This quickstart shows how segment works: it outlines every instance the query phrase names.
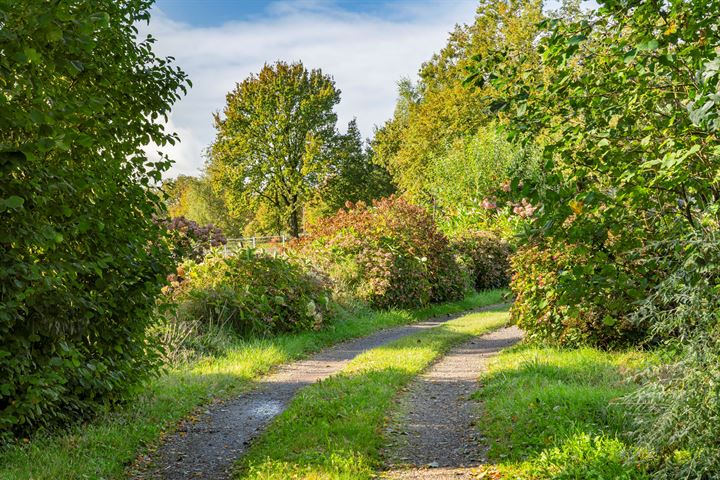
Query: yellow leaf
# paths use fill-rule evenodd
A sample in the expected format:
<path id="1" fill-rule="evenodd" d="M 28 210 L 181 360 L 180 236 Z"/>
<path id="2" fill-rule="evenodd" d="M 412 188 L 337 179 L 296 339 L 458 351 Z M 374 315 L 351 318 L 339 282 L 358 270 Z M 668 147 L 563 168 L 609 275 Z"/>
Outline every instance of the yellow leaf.
<path id="1" fill-rule="evenodd" d="M 580 214 L 583 210 L 584 203 L 580 201 L 570 200 L 569 205 L 572 210 L 576 215 Z"/>

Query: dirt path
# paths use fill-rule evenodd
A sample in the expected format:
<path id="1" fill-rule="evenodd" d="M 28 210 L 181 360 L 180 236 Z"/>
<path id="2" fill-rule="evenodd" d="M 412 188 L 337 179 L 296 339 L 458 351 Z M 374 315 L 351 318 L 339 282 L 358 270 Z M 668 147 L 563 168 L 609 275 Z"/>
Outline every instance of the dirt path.
<path id="1" fill-rule="evenodd" d="M 130 475 L 135 479 L 167 479 L 171 480 L 192 479 L 228 479 L 234 462 L 243 454 L 252 439 L 261 433 L 271 420 L 285 409 L 297 391 L 303 387 L 328 377 L 340 371 L 348 362 L 361 353 L 422 330 L 432 328 L 452 319 L 478 311 L 495 309 L 500 305 L 493 305 L 442 317 L 410 325 L 383 330 L 369 336 L 349 341 L 324 350 L 308 359 L 280 367 L 277 372 L 259 380 L 253 390 L 234 399 L 208 406 L 204 414 L 194 421 L 186 421 L 181 424 L 175 434 L 168 436 L 152 458 L 141 460 Z"/>
<path id="2" fill-rule="evenodd" d="M 519 341 L 524 334 L 514 325 L 477 338 L 454 349 L 413 382 L 407 393 L 401 397 L 401 415 L 388 430 L 391 444 L 385 453 L 389 469 L 383 473 L 383 478 L 404 479 L 474 479 L 473 469 L 484 463 L 485 450 L 480 446 L 474 422 L 476 404 L 468 398 L 478 387 L 478 376 L 485 367 L 490 357 Z"/>

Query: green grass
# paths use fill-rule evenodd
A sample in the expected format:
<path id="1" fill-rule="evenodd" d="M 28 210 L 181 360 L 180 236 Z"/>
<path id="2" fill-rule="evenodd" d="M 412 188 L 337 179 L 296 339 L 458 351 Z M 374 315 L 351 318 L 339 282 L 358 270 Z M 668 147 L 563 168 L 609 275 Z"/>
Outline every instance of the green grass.
<path id="1" fill-rule="evenodd" d="M 560 350 L 522 345 L 503 353 L 496 359 L 483 379 L 484 386 L 474 395 L 483 401 L 483 418 L 478 422 L 489 446 L 489 463 L 495 464 L 486 470 L 501 474 L 505 478 L 540 479 L 642 479 L 648 477 L 638 465 L 626 459 L 633 450 L 622 435 L 628 426 L 621 407 L 613 401 L 637 387 L 623 379 L 652 360 L 649 355 L 638 352 L 610 353 L 587 348 L 575 350 Z"/>
<path id="2" fill-rule="evenodd" d="M 206 358 L 189 366 L 173 369 L 150 384 L 140 396 L 121 409 L 104 414 L 93 422 L 53 434 L 39 435 L 29 441 L 6 446 L 0 449 L 0 477 L 4 480 L 54 479 L 106 479 L 123 478 L 126 467 L 140 454 L 156 445 L 160 437 L 181 419 L 190 415 L 200 406 L 216 398 L 222 398 L 237 394 L 251 387 L 253 380 L 281 364 L 294 360 L 332 344 L 348 339 L 369 334 L 383 328 L 410 323 L 438 315 L 453 313 L 501 301 L 504 291 L 490 291 L 472 295 L 461 301 L 439 305 L 416 311 L 363 312 L 356 315 L 346 315 L 321 331 L 279 336 L 270 339 L 236 340 L 223 356 Z"/>
<path id="3" fill-rule="evenodd" d="M 382 427 L 397 392 L 425 368 L 453 345 L 501 326 L 509 319 L 505 308 L 497 311 L 469 314 L 428 331 L 412 335 L 359 355 L 338 375 L 302 390 L 295 398 L 288 409 L 279 416 L 239 463 L 237 477 L 263 480 L 295 478 L 318 479 L 357 479 L 372 478 L 380 463 L 379 454 L 383 444 Z"/>

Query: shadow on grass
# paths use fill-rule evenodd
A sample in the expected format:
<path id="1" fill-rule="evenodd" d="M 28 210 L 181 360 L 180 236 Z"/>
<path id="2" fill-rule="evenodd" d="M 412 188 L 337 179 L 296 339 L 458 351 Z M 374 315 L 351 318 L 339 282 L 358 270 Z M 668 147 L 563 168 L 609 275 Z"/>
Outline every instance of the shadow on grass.
<path id="1" fill-rule="evenodd" d="M 156 445 L 164 431 L 173 429 L 177 422 L 191 414 L 200 406 L 219 398 L 229 398 L 252 388 L 254 380 L 281 364 L 302 358 L 329 345 L 369 334 L 380 329 L 411 323 L 436 315 L 445 315 L 501 301 L 503 291 L 491 291 L 472 295 L 463 300 L 416 311 L 359 312 L 337 320 L 321 331 L 287 334 L 265 339 L 237 340 L 224 354 L 198 360 L 191 365 L 171 369 L 147 386 L 141 394 L 119 408 L 100 416 L 87 424 L 70 426 L 66 430 L 38 435 L 28 441 L 0 447 L 0 476 L 3 480 L 101 478 L 125 478 L 125 467 L 150 446 Z"/>
<path id="2" fill-rule="evenodd" d="M 248 456 L 241 461 L 236 478 L 279 479 L 304 477 L 317 478 L 340 478 L 355 479 L 370 478 L 380 463 L 379 452 L 382 446 L 382 439 L 378 432 L 395 392 L 413 378 L 414 372 L 401 368 L 386 368 L 382 370 L 351 374 L 341 374 L 301 391 L 293 402 L 293 407 L 277 419 L 273 426 L 254 447 Z"/>
<path id="3" fill-rule="evenodd" d="M 300 391 L 288 409 L 279 416 L 239 463 L 237 478 L 269 479 L 302 478 L 360 479 L 373 477 L 375 470 L 381 465 L 380 452 L 384 442 L 381 431 L 396 394 L 435 359 L 452 346 L 503 325 L 506 321 L 505 308 L 467 317 L 436 327 L 430 332 L 423 332 L 374 349 L 359 356 L 340 374 Z M 490 341 L 488 347 L 497 347 L 494 341 Z"/>

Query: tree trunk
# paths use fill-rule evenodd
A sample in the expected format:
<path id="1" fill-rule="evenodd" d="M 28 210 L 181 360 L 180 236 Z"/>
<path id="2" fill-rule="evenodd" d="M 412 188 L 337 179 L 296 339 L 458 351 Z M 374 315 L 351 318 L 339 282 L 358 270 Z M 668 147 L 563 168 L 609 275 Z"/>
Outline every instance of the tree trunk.
<path id="1" fill-rule="evenodd" d="M 298 238 L 300 233 L 300 229 L 299 212 L 297 208 L 291 212 L 289 220 L 290 231 L 291 237 Z"/>

